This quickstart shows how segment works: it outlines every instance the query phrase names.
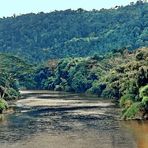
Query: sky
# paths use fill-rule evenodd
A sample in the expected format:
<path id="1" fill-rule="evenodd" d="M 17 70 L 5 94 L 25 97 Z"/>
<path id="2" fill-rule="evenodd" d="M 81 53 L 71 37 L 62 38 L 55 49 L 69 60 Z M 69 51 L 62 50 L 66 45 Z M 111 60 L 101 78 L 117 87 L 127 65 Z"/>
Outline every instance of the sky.
<path id="1" fill-rule="evenodd" d="M 105 8 L 109 8 L 117 6 L 130 4 L 130 2 L 135 2 L 138 0 L 0 0 L 0 17 L 4 17 L 11 16 L 14 14 L 18 15 L 22 14 L 31 13 L 46 12 L 50 12 L 56 10 L 61 10 L 70 9 L 70 8 L 75 10 L 79 8 L 82 8 L 88 10 Z"/>

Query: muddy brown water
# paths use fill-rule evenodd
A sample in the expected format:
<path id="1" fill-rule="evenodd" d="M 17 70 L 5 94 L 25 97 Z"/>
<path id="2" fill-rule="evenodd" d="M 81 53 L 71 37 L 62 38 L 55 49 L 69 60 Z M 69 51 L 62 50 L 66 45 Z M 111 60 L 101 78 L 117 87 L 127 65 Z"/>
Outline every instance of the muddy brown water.
<path id="1" fill-rule="evenodd" d="M 126 122 L 118 120 L 119 116 L 119 109 L 114 106 L 110 101 L 104 100 L 91 96 L 81 95 L 69 93 L 60 92 L 44 91 L 22 91 L 22 99 L 16 102 L 18 108 L 16 113 L 5 115 L 0 117 L 0 148 L 148 148 L 148 122 L 140 121 L 126 121 Z"/>

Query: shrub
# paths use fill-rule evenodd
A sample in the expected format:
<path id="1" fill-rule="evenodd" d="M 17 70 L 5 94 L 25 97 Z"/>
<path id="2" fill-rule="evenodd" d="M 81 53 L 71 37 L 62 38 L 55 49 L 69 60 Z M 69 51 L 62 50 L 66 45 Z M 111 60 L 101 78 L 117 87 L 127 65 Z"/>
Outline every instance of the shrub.
<path id="1" fill-rule="evenodd" d="M 146 105 L 148 102 L 148 96 L 144 96 L 142 100 L 142 104 L 143 103 Z"/>
<path id="2" fill-rule="evenodd" d="M 92 85 L 92 87 L 87 91 L 93 94 L 97 94 L 99 97 L 101 95 L 102 91 L 106 88 L 106 84 L 105 83 L 101 83 L 98 81 L 94 81 Z"/>
<path id="3" fill-rule="evenodd" d="M 121 107 L 127 108 L 130 107 L 131 103 L 132 104 L 135 97 L 135 95 L 133 94 L 126 94 L 122 96 L 120 100 L 120 104 L 119 102 L 120 106 Z"/>
<path id="4" fill-rule="evenodd" d="M 56 91 L 62 91 L 63 89 L 60 85 L 56 85 L 54 89 Z"/>
<path id="5" fill-rule="evenodd" d="M 140 102 L 135 102 L 137 103 L 133 103 L 129 108 L 125 109 L 122 117 L 124 119 L 131 119 L 138 118 L 138 116 L 141 111 L 143 107 L 142 103 Z"/>
<path id="6" fill-rule="evenodd" d="M 4 99 L 0 99 L 0 112 L 1 114 L 3 110 L 8 109 L 8 104 L 7 103 Z"/>
<path id="7" fill-rule="evenodd" d="M 99 61 L 103 60 L 104 57 L 103 56 L 98 54 L 94 54 L 91 58 L 92 60 L 96 60 Z"/>
<path id="8" fill-rule="evenodd" d="M 148 102 L 148 85 L 147 85 L 143 87 L 142 87 L 139 92 L 140 94 L 140 98 L 142 99 L 142 103 L 144 103 L 146 105 Z"/>
<path id="9" fill-rule="evenodd" d="M 103 91 L 101 95 L 102 97 L 106 98 L 113 99 L 117 100 L 119 98 L 115 95 L 119 92 L 116 92 L 119 90 L 113 89 L 111 86 L 107 86 Z"/>
<path id="10" fill-rule="evenodd" d="M 120 73 L 124 73 L 125 67 L 124 66 L 120 66 L 116 68 L 116 70 L 115 68 L 116 72 Z"/>
<path id="11" fill-rule="evenodd" d="M 148 70 L 147 66 L 141 66 L 139 69 L 138 73 L 137 71 L 137 83 L 139 87 L 144 86 L 147 84 L 148 84 Z"/>
<path id="12" fill-rule="evenodd" d="M 131 78 L 130 80 L 126 80 L 125 82 L 125 86 L 123 87 L 126 87 L 125 93 L 128 94 L 133 94 L 137 95 L 138 93 L 139 88 L 138 87 L 136 81 L 136 79 Z"/>
<path id="13" fill-rule="evenodd" d="M 20 93 L 14 89 L 13 88 L 9 88 L 6 93 L 7 94 L 6 99 L 8 100 L 17 99 L 19 97 Z"/>
<path id="14" fill-rule="evenodd" d="M 148 96 L 148 85 L 145 86 L 140 89 L 140 97 Z"/>
<path id="15" fill-rule="evenodd" d="M 52 76 L 47 79 L 42 81 L 43 85 L 42 87 L 45 89 L 48 89 L 53 90 L 55 86 L 54 85 L 55 78 Z"/>
<path id="16" fill-rule="evenodd" d="M 144 56 L 142 52 L 138 52 L 136 55 L 136 60 L 143 60 L 143 56 Z"/>
<path id="17" fill-rule="evenodd" d="M 136 53 L 136 60 L 145 60 L 148 56 L 148 52 L 147 48 L 140 48 L 142 49 L 138 49 L 138 51 Z"/>
<path id="18" fill-rule="evenodd" d="M 79 93 L 84 92 L 88 89 L 92 87 L 91 86 L 92 81 L 91 80 L 87 80 L 86 76 L 84 75 L 82 75 L 84 74 L 80 72 L 82 71 L 78 71 L 74 76 L 71 82 L 71 87 L 74 91 Z"/>

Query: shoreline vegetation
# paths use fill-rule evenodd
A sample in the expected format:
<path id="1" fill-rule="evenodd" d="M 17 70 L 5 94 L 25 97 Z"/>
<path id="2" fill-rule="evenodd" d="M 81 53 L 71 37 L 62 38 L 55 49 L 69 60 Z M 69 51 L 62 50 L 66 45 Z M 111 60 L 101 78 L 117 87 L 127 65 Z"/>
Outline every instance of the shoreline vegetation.
<path id="1" fill-rule="evenodd" d="M 102 98 L 110 99 L 119 106 L 120 106 L 122 110 L 122 114 L 121 119 L 125 120 L 134 119 L 144 119 L 142 120 L 148 119 L 148 73 L 148 65 L 147 67 L 148 59 L 148 48 L 144 47 L 131 52 L 126 49 L 121 52 L 117 52 L 101 57 L 98 55 L 94 55 L 93 57 L 81 58 L 67 58 L 57 61 L 52 61 L 52 62 L 56 62 L 51 64 L 50 60 L 47 64 L 43 65 L 35 70 L 31 76 L 31 81 L 29 85 L 27 84 L 26 89 L 29 89 L 30 85 L 34 90 L 50 90 L 71 92 L 78 93 L 83 93 L 95 95 Z M 8 107 L 7 103 L 1 99 L 1 108 L 5 109 L 9 108 Z M 12 99 L 17 99 L 20 94 L 16 93 L 17 95 Z M 5 97 L 11 97 L 9 93 L 6 93 Z M 26 82 L 28 82 L 28 78 L 25 79 Z"/>
<path id="2" fill-rule="evenodd" d="M 41 68 L 35 76 L 36 83 L 39 89 L 46 89 L 58 91 L 63 91 L 79 93 L 96 94 L 98 97 L 110 99 L 117 103 L 122 109 L 122 119 L 128 120 L 129 119 L 147 119 L 148 117 L 148 64 L 147 66 L 148 60 L 148 48 L 144 47 L 136 50 L 132 52 L 125 49 L 122 51 L 109 54 L 104 57 L 97 55 L 92 56 L 94 57 L 80 58 L 67 58 L 59 61 L 55 67 L 53 68 L 49 61 L 48 68 L 46 64 L 45 70 Z"/>
<path id="3" fill-rule="evenodd" d="M 0 113 L 1 113 L 8 108 L 8 101 L 17 100 L 20 96 L 19 90 L 23 89 L 30 90 L 46 90 L 63 91 L 77 93 L 83 93 L 96 95 L 100 98 L 113 100 L 117 105 L 121 107 L 122 111 L 121 119 L 127 120 L 132 119 L 148 119 L 148 40 L 147 36 L 148 32 L 147 25 L 147 13 L 148 3 L 140 0 L 135 3 L 131 3 L 125 7 L 121 6 L 114 7 L 116 8 L 87 11 L 82 9 L 74 10 L 69 9 L 64 11 L 56 11 L 49 13 L 43 13 L 43 12 L 36 14 L 31 13 L 18 16 L 14 16 L 6 18 L 0 18 Z"/>

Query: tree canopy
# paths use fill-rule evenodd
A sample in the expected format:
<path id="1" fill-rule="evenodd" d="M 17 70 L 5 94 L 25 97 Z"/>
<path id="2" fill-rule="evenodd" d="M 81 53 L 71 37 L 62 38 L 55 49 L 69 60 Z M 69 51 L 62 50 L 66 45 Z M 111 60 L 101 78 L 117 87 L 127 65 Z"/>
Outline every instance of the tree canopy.
<path id="1" fill-rule="evenodd" d="M 79 57 L 90 56 L 96 53 L 103 54 L 108 51 L 120 49 L 124 48 L 133 49 L 148 45 L 147 35 L 148 33 L 148 14 L 147 12 L 148 8 L 148 4 L 141 1 L 136 2 L 138 3 L 128 5 L 124 7 L 122 6 L 110 9 L 106 9 L 87 11 L 82 9 L 74 10 L 69 9 L 64 11 L 56 11 L 49 13 L 44 13 L 32 14 L 34 13 L 4 18 L 0 18 L 0 51 L 6 53 L 8 52 L 21 57 L 35 63 L 43 61 L 49 59 L 55 59 L 69 57 Z"/>

